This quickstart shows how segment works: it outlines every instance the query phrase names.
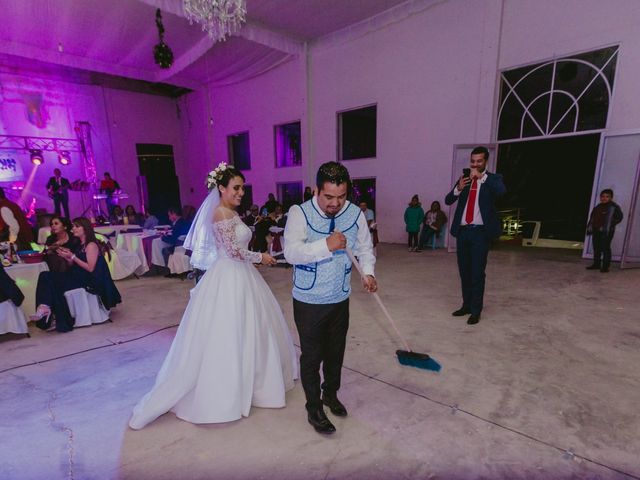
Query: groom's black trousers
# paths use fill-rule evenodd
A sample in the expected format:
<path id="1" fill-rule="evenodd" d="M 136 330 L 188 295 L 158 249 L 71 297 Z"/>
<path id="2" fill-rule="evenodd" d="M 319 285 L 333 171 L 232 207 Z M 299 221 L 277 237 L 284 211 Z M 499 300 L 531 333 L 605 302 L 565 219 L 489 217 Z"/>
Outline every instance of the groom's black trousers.
<path id="1" fill-rule="evenodd" d="M 300 375 L 306 398 L 306 409 L 312 412 L 321 408 L 321 388 L 328 394 L 334 394 L 340 389 L 341 374 L 346 342 L 346 336 L 349 324 L 349 298 L 337 304 L 312 304 L 304 303 L 294 299 L 293 303 L 294 311 L 294 318 L 300 338 L 301 353 L 300 362 Z M 320 385 L 320 367 L 322 363 L 324 382 Z"/>

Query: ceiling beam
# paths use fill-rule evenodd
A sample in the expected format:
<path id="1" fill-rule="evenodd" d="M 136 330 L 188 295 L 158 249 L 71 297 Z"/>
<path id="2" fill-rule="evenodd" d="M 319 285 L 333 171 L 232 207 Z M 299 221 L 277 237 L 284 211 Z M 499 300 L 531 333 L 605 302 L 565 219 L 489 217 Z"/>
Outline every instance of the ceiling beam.
<path id="1" fill-rule="evenodd" d="M 254 42 L 285 53 L 295 55 L 301 55 L 304 51 L 304 42 L 289 36 L 277 32 L 254 22 L 248 21 L 236 34 L 238 36 Z"/>
<path id="2" fill-rule="evenodd" d="M 0 52 L 11 55 L 33 59 L 40 61 L 64 66 L 82 70 L 85 70 L 138 79 L 152 82 L 156 81 L 154 77 L 154 73 L 141 69 L 119 65 L 113 63 L 96 60 L 85 57 L 44 49 L 34 46 L 23 44 L 18 44 L 0 40 Z"/>

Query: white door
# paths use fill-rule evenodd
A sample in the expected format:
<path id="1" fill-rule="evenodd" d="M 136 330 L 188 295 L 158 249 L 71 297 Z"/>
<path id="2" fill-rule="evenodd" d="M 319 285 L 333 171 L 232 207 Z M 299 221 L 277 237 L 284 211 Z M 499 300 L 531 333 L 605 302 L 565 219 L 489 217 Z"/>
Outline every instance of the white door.
<path id="1" fill-rule="evenodd" d="M 487 168 L 490 172 L 495 172 L 497 148 L 495 144 L 487 144 L 478 143 L 476 144 L 468 144 L 454 145 L 453 154 L 451 182 L 447 194 L 462 175 L 463 168 L 469 168 L 469 165 L 471 152 L 476 146 L 481 145 L 485 146 L 489 151 L 489 160 Z M 449 232 L 457 204 L 457 202 L 449 207 L 447 228 L 447 244 L 449 252 L 456 252 L 456 244 L 455 239 Z"/>
<path id="2" fill-rule="evenodd" d="M 640 156 L 640 132 L 613 134 L 605 136 L 602 146 L 597 178 L 592 194 L 591 209 L 599 203 L 599 195 L 602 190 L 609 188 L 613 190 L 614 196 L 613 200 L 620 206 L 624 215 L 623 221 L 617 226 L 615 235 L 611 246 L 613 259 L 620 260 L 626 235 L 627 229 L 632 225 L 629 221 L 629 213 L 631 209 L 633 196 L 636 188 L 638 163 Z M 587 236 L 585 240 L 585 245 L 583 251 L 583 257 L 593 257 L 593 251 L 591 237 Z M 635 250 L 635 256 L 640 257 L 639 248 L 628 250 L 632 255 Z M 630 241 L 634 239 L 636 245 L 640 241 L 636 235 L 630 235 Z M 635 244 L 631 241 L 630 246 Z"/>

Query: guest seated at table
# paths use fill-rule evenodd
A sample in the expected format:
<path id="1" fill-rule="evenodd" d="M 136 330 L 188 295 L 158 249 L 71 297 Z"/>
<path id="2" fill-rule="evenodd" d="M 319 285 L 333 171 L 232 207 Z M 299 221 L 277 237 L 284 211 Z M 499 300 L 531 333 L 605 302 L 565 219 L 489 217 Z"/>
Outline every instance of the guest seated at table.
<path id="1" fill-rule="evenodd" d="M 6 273 L 4 266 L 0 262 L 0 303 L 10 300 L 17 306 L 21 305 L 24 299 L 24 295 L 16 284 L 14 280 Z"/>
<path id="2" fill-rule="evenodd" d="M 192 223 L 195 217 L 197 211 L 195 207 L 190 205 L 184 205 L 182 209 L 182 218 L 190 224 Z"/>
<path id="3" fill-rule="evenodd" d="M 172 226 L 171 233 L 163 235 L 162 240 L 166 245 L 163 246 L 162 251 L 165 266 L 166 266 L 170 255 L 174 252 L 176 246 L 182 245 L 187 234 L 190 228 L 190 223 L 181 217 L 181 211 L 176 207 L 170 207 L 167 213 Z"/>
<path id="4" fill-rule="evenodd" d="M 159 221 L 157 217 L 151 212 L 150 211 L 148 207 L 145 207 L 145 211 L 143 227 L 145 229 L 152 229 L 159 224 Z"/>
<path id="5" fill-rule="evenodd" d="M 136 225 L 142 227 L 145 221 L 143 216 L 135 211 L 134 205 L 128 204 L 125 209 L 125 216 L 129 225 Z"/>
<path id="6" fill-rule="evenodd" d="M 255 235 L 254 250 L 260 252 L 267 252 L 268 246 L 267 236 L 270 234 L 269 229 L 275 226 L 284 228 L 286 221 L 286 217 L 283 213 L 282 204 L 276 203 L 272 212 L 265 216 L 260 218 L 260 220 L 255 223 Z"/>
<path id="7" fill-rule="evenodd" d="M 119 205 L 115 205 L 109 218 L 109 221 L 111 225 L 120 225 L 124 224 L 124 217 L 125 215 L 123 210 Z"/>
<path id="8" fill-rule="evenodd" d="M 278 202 L 275 197 L 274 193 L 269 193 L 268 195 L 268 199 L 264 205 L 263 206 L 261 210 L 266 210 L 266 214 L 272 213 L 275 209 L 278 204 Z"/>
<path id="9" fill-rule="evenodd" d="M 246 214 L 242 219 L 245 224 L 250 227 L 252 227 L 263 218 L 259 214 L 259 208 L 257 204 L 252 204 L 249 210 Z"/>
<path id="10" fill-rule="evenodd" d="M 283 211 L 283 206 L 278 203 L 275 208 L 273 212 L 268 215 L 269 219 L 271 220 L 272 224 L 271 226 L 276 226 L 281 228 L 285 228 L 287 218 Z"/>
<path id="11" fill-rule="evenodd" d="M 58 248 L 63 247 L 75 253 L 78 249 L 80 245 L 80 240 L 71 233 L 72 227 L 71 223 L 67 218 L 55 215 L 51 218 L 50 223 L 51 233 L 45 242 L 46 246 L 44 259 L 47 264 L 50 271 L 59 272 L 64 272 L 69 270 L 70 264 L 57 253 Z"/>
<path id="12" fill-rule="evenodd" d="M 25 214 L 19 205 L 9 200 L 6 196 L 3 188 L 0 187 L 0 231 L 8 230 L 9 236 L 9 241 L 17 244 L 18 249 L 29 249 L 33 238 L 32 228 L 27 219 Z"/>
<path id="13" fill-rule="evenodd" d="M 447 223 L 447 218 L 445 214 L 441 209 L 440 203 L 437 201 L 433 201 L 429 210 L 425 214 L 423 220 L 423 226 L 419 244 L 420 248 L 426 248 L 433 242 L 437 241 L 437 238 L 440 234 L 442 227 Z M 435 249 L 435 243 L 433 245 Z"/>
<path id="14" fill-rule="evenodd" d="M 102 253 L 102 247 L 96 238 L 93 228 L 88 218 L 80 217 L 73 220 L 72 234 L 80 240 L 80 246 L 76 253 L 64 247 L 59 247 L 55 252 L 70 264 L 70 269 L 66 272 L 41 272 L 36 289 L 36 299 L 37 311 L 35 315 L 31 316 L 31 320 L 37 320 L 37 326 L 42 329 L 49 329 L 55 318 L 55 327 L 58 332 L 72 331 L 74 322 L 70 314 L 64 293 L 68 291 L 80 288 L 86 289 L 89 293 L 97 295 L 106 309 L 110 309 L 121 302 L 121 297 L 112 279 L 106 262 Z"/>
<path id="15" fill-rule="evenodd" d="M 254 251 L 263 253 L 267 251 L 268 247 L 267 239 L 266 238 L 269 233 L 269 228 L 274 225 L 273 221 L 267 216 L 259 216 L 254 226 L 255 228 L 255 232 Z"/>

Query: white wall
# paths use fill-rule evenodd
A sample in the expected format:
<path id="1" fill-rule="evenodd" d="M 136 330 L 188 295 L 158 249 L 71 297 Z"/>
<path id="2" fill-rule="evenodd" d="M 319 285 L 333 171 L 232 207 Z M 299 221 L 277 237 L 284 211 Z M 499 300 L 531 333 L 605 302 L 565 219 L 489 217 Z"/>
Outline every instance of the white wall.
<path id="1" fill-rule="evenodd" d="M 275 168 L 274 125 L 296 121 L 302 121 L 303 149 L 306 136 L 304 62 L 300 59 L 288 63 L 255 79 L 235 85 L 211 90 L 211 113 L 213 120 L 212 134 L 213 150 L 205 150 L 205 134 L 209 121 L 201 103 L 207 99 L 206 91 L 189 94 L 186 100 L 192 125 L 187 131 L 191 140 L 186 143 L 187 155 L 194 167 L 188 174 L 193 182 L 195 193 L 189 198 L 200 199 L 207 193 L 204 187 L 205 174 L 222 161 L 228 162 L 227 135 L 249 131 L 251 170 L 244 172 L 248 184 L 253 185 L 253 201 L 261 205 L 266 201 L 268 193 L 276 193 L 276 182 L 303 181 L 304 174 L 303 167 Z M 306 165 L 306 152 L 303 150 L 303 165 Z M 201 152 L 208 152 L 202 157 Z"/>
<path id="2" fill-rule="evenodd" d="M 76 121 L 88 121 L 92 128 L 92 141 L 98 178 L 102 178 L 103 171 L 109 171 L 130 197 L 127 203 L 132 203 L 139 208 L 136 180 L 138 171 L 135 143 L 160 143 L 173 145 L 176 158 L 176 170 L 183 170 L 183 163 L 181 125 L 176 112 L 176 101 L 165 97 L 141 94 L 95 86 L 81 85 L 43 78 L 3 73 L 0 77 L 1 92 L 0 117 L 0 134 L 39 137 L 76 138 L 74 129 Z M 54 152 L 44 152 L 45 162 L 41 167 L 34 167 L 27 152 L 18 154 L 26 178 L 33 176 L 31 186 L 23 191 L 23 207 L 35 196 L 37 202 L 36 207 L 53 211 L 53 202 L 49 200 L 44 186 L 55 168 L 60 168 L 64 177 L 72 181 L 79 179 L 84 180 L 79 154 L 72 154 L 72 165 L 61 167 Z M 25 97 L 41 96 L 44 124 L 39 127 L 29 121 Z M 79 215 L 83 210 L 82 195 L 72 191 L 70 195 L 71 216 Z M 88 195 L 84 195 L 86 206 L 90 205 Z"/>
<path id="3" fill-rule="evenodd" d="M 321 163 L 336 159 L 336 112 L 373 103 L 378 105 L 378 158 L 345 162 L 354 177 L 377 177 L 377 211 L 382 241 L 405 242 L 403 212 L 411 196 L 417 192 L 426 206 L 434 199 L 443 199 L 451 184 L 453 148 L 455 144 L 483 143 L 494 139 L 498 70 L 576 52 L 621 42 L 609 131 L 640 129 L 640 97 L 636 93 L 640 78 L 640 29 L 640 3 L 636 0 L 566 0 L 452 0 L 435 4 L 421 12 L 350 40 L 322 42 L 310 48 L 309 95 L 307 99 L 304 58 L 288 63 L 262 76 L 234 86 L 211 90 L 213 121 L 213 161 L 198 169 L 198 182 L 203 178 L 208 167 L 227 158 L 226 135 L 249 129 L 253 167 L 247 178 L 254 186 L 254 197 L 259 203 L 274 189 L 276 181 L 299 180 L 312 181 L 314 172 Z M 303 167 L 274 170 L 273 125 L 299 118 L 303 124 Z M 308 139 L 307 126 L 313 134 Z"/>
<path id="4" fill-rule="evenodd" d="M 497 30 L 499 23 L 499 2 L 491 1 L 478 2 L 457 0 L 435 6 L 419 14 L 346 44 L 312 51 L 313 116 L 315 139 L 314 159 L 317 164 L 336 158 L 336 112 L 366 104 L 378 103 L 378 126 L 377 159 L 344 162 L 354 177 L 377 177 L 377 216 L 381 241 L 404 242 L 406 238 L 403 213 L 412 195 L 417 193 L 427 208 L 434 199 L 442 202 L 450 187 L 453 144 L 490 141 L 493 84 L 495 76 Z M 488 74 L 485 64 L 492 65 Z"/>
<path id="5" fill-rule="evenodd" d="M 587 51 L 614 44 L 620 44 L 609 129 L 613 131 L 640 128 L 640 97 L 637 93 L 637 86 L 640 81 L 640 29 L 640 3 L 636 0 L 567 0 L 560 2 L 553 0 L 526 1 L 522 0 L 506 0 L 499 67 L 503 69 L 583 51 Z"/>

